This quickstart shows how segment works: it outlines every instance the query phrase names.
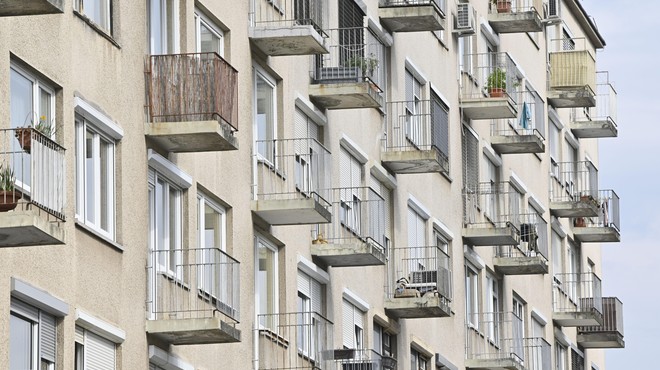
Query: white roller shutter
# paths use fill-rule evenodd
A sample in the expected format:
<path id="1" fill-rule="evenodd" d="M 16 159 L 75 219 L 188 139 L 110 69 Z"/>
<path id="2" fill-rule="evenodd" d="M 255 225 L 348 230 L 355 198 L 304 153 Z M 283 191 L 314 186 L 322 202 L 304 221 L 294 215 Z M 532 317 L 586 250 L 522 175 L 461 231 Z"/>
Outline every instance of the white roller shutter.
<path id="1" fill-rule="evenodd" d="M 41 358 L 54 363 L 56 355 L 56 324 L 55 317 L 42 311 L 40 314 L 39 331 L 40 353 Z"/>
<path id="2" fill-rule="evenodd" d="M 34 322 L 38 322 L 39 318 L 39 310 L 32 306 L 19 300 L 12 298 L 10 303 L 10 307 L 11 311 L 16 313 Z"/>
<path id="3" fill-rule="evenodd" d="M 364 323 L 364 312 L 361 311 L 347 300 L 343 298 L 342 307 L 343 324 L 342 328 L 343 338 L 343 345 L 348 348 L 357 348 L 359 343 L 356 343 L 356 326 L 363 330 L 361 334 L 363 337 Z"/>
<path id="4" fill-rule="evenodd" d="M 85 331 L 85 370 L 115 370 L 115 354 L 116 344 L 104 338 L 89 331 Z"/>
<path id="5" fill-rule="evenodd" d="M 323 314 L 323 302 L 322 293 L 323 289 L 320 283 L 303 272 L 298 269 L 298 291 L 310 299 L 311 303 L 311 310 L 316 313 Z"/>

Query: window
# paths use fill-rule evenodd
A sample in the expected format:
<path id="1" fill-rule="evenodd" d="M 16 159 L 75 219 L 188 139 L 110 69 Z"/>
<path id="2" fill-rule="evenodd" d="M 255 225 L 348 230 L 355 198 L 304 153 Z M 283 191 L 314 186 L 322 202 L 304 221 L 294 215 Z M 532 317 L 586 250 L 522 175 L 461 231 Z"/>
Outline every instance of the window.
<path id="1" fill-rule="evenodd" d="M 75 0 L 75 9 L 92 21 L 104 31 L 110 33 L 112 32 L 111 15 L 111 0 Z"/>
<path id="2" fill-rule="evenodd" d="M 371 211 L 370 219 L 375 221 L 370 223 L 373 234 L 377 241 L 383 248 L 386 255 L 388 255 L 392 233 L 391 229 L 392 227 L 391 215 L 392 205 L 392 191 L 382 182 L 372 176 L 370 179 L 371 188 L 379 195 L 373 197 L 377 200 L 379 196 L 383 198 L 383 203 L 382 207 L 372 204 L 370 205 Z"/>
<path id="3" fill-rule="evenodd" d="M 406 69 L 405 72 L 406 109 L 406 138 L 414 147 L 418 147 L 424 144 L 423 140 L 426 135 L 423 125 L 424 125 L 422 106 L 422 102 L 423 84 L 410 70 Z"/>
<path id="4" fill-rule="evenodd" d="M 364 319 L 365 313 L 346 299 L 343 299 L 342 309 L 343 313 L 343 344 L 344 348 L 364 349 Z"/>
<path id="5" fill-rule="evenodd" d="M 178 8 L 174 0 L 149 0 L 149 20 L 149 31 L 150 53 L 153 55 L 172 54 L 178 52 Z"/>
<path id="6" fill-rule="evenodd" d="M 462 140 L 463 180 L 464 187 L 471 190 L 476 190 L 479 182 L 479 140 L 475 133 L 467 126 L 463 124 L 462 129 Z"/>
<path id="7" fill-rule="evenodd" d="M 555 358 L 556 370 L 569 370 L 568 364 L 567 361 L 567 347 L 565 346 L 561 343 L 557 341 L 555 343 Z"/>
<path id="8" fill-rule="evenodd" d="M 578 352 L 574 349 L 571 349 L 571 370 L 584 370 L 584 358 L 582 354 Z"/>
<path id="9" fill-rule="evenodd" d="M 445 163 L 441 164 L 444 166 L 443 170 L 449 172 L 449 108 L 432 89 L 430 96 L 431 96 L 431 147 L 440 152 Z"/>
<path id="10" fill-rule="evenodd" d="M 408 258 L 409 264 L 409 272 L 411 273 L 411 277 L 414 281 L 414 272 L 425 270 L 432 266 L 427 266 L 429 261 L 426 261 L 425 254 L 425 249 L 428 245 L 426 231 L 426 221 L 428 220 L 421 215 L 412 207 L 408 207 L 408 247 L 410 250 Z"/>
<path id="11" fill-rule="evenodd" d="M 557 232 L 553 231 L 552 233 L 551 240 L 552 255 L 553 271 L 554 275 L 558 274 L 563 273 L 563 266 L 562 243 L 562 238 Z"/>
<path id="12" fill-rule="evenodd" d="M 56 354 L 56 322 L 55 317 L 19 300 L 12 298 L 10 303 L 9 352 L 9 370 L 54 370 Z"/>
<path id="13" fill-rule="evenodd" d="M 93 123 L 77 113 L 75 121 L 76 125 L 76 219 L 100 234 L 112 240 L 115 238 L 115 180 L 114 176 L 115 166 L 114 156 L 115 150 L 115 141 L 106 135 Z"/>
<path id="14" fill-rule="evenodd" d="M 526 304 L 521 298 L 514 294 L 512 301 L 512 310 L 513 314 L 516 318 L 520 320 L 517 324 L 513 326 L 513 334 L 515 339 L 522 339 L 525 335 L 525 328 Z"/>
<path id="15" fill-rule="evenodd" d="M 182 190 L 160 173 L 150 167 L 148 175 L 148 182 L 150 237 L 150 249 L 157 254 L 155 261 L 158 271 L 167 273 L 179 277 L 183 276 L 182 261 Z"/>
<path id="16" fill-rule="evenodd" d="M 79 326 L 75 326 L 75 370 L 115 370 L 116 360 L 116 344 L 109 340 Z"/>
<path id="17" fill-rule="evenodd" d="M 345 148 L 341 146 L 340 153 L 340 196 L 341 200 L 340 221 L 342 225 L 358 235 L 361 235 L 361 203 L 362 201 L 359 187 L 362 187 L 363 171 L 363 164 L 356 158 Z"/>
<path id="18" fill-rule="evenodd" d="M 460 71 L 471 75 L 474 73 L 472 57 L 473 59 L 473 40 L 474 36 L 467 36 L 463 37 L 458 37 L 458 49 L 459 63 Z"/>
<path id="19" fill-rule="evenodd" d="M 411 349 L 411 369 L 414 370 L 427 370 L 428 366 L 429 358 L 428 358 L 421 353 L 416 350 L 412 348 Z"/>
<path id="20" fill-rule="evenodd" d="M 549 123 L 549 138 L 548 138 L 550 150 L 551 164 L 552 166 L 551 171 L 555 178 L 559 178 L 558 168 L 558 164 L 557 164 L 560 160 L 560 130 L 552 120 L 550 125 Z"/>
<path id="21" fill-rule="evenodd" d="M 485 300 L 486 306 L 485 310 L 487 314 L 485 318 L 488 320 L 488 328 L 487 336 L 497 342 L 500 338 L 500 319 L 501 305 L 500 299 L 501 293 L 501 281 L 491 273 L 488 273 L 486 277 L 486 302 Z"/>
<path id="22" fill-rule="evenodd" d="M 222 30 L 211 21 L 211 20 L 198 10 L 196 10 L 195 15 L 196 39 L 196 50 L 201 53 L 214 52 L 221 56 L 224 56 L 224 34 Z"/>
<path id="23" fill-rule="evenodd" d="M 385 328 L 378 324 L 374 322 L 373 329 L 373 347 L 374 351 L 383 357 L 387 357 L 396 358 L 396 335 L 389 333 Z"/>
<path id="24" fill-rule="evenodd" d="M 485 173 L 485 179 L 490 185 L 490 189 L 487 189 L 485 196 L 484 212 L 485 216 L 492 221 L 496 222 L 499 212 L 497 199 L 498 195 L 496 191 L 499 181 L 499 177 L 500 167 L 495 163 L 484 153 Z"/>
<path id="25" fill-rule="evenodd" d="M 226 212 L 225 208 L 221 206 L 202 193 L 198 193 L 197 199 L 198 205 L 197 209 L 198 215 L 198 257 L 200 265 L 199 268 L 199 289 L 212 297 L 220 299 L 223 302 L 229 302 L 229 290 L 220 288 L 229 281 L 232 267 L 227 255 L 223 253 L 226 249 Z"/>
<path id="26" fill-rule="evenodd" d="M 263 315 L 260 319 L 259 325 L 267 328 L 274 329 L 276 322 L 273 314 L 278 313 L 278 270 L 277 266 L 278 258 L 278 251 L 276 247 L 259 235 L 256 238 L 256 263 L 257 269 L 256 273 L 257 313 Z"/>
<path id="27" fill-rule="evenodd" d="M 302 271 L 298 270 L 297 324 L 298 324 L 297 340 L 298 344 L 298 351 L 306 356 L 312 357 L 319 349 L 319 339 L 316 330 L 318 326 L 316 314 L 324 314 L 324 289 L 323 285 Z"/>
<path id="28" fill-rule="evenodd" d="M 276 153 L 274 140 L 276 139 L 276 99 L 275 82 L 271 79 L 259 68 L 255 68 L 255 89 L 256 93 L 255 100 L 255 115 L 256 151 L 261 160 L 265 160 L 271 164 L 276 165 L 275 160 Z"/>
<path id="29" fill-rule="evenodd" d="M 466 316 L 468 325 L 476 329 L 479 329 L 479 323 L 478 319 L 479 313 L 479 294 L 478 271 L 470 265 L 466 263 L 465 267 L 466 271 L 465 281 L 466 297 Z"/>
<path id="30" fill-rule="evenodd" d="M 322 129 L 311 119 L 300 108 L 296 106 L 294 112 L 294 136 L 296 140 L 293 145 L 295 153 L 295 179 L 296 189 L 308 197 L 312 192 L 316 192 L 321 184 L 325 182 L 326 172 L 324 168 L 323 169 L 325 156 L 320 153 L 324 148 L 321 147 L 321 137 Z"/>

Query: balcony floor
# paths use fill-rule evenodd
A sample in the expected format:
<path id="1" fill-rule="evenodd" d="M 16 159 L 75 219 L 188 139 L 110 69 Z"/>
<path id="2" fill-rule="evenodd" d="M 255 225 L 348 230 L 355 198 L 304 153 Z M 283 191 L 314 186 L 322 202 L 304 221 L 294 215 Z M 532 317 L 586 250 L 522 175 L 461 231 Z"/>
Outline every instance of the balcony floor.
<path id="1" fill-rule="evenodd" d="M 449 306 L 445 304 L 443 298 L 438 296 L 427 293 L 427 295 L 419 297 L 386 298 L 384 304 L 386 313 L 389 317 L 407 319 L 420 318 L 445 317 L 451 316 L 451 310 Z"/>
<path id="2" fill-rule="evenodd" d="M 618 230 L 613 227 L 573 227 L 573 233 L 575 238 L 581 242 L 620 242 L 620 234 Z"/>
<path id="3" fill-rule="evenodd" d="M 310 25 L 301 25 L 287 28 L 254 28 L 250 30 L 250 40 L 256 47 L 268 56 L 314 55 L 319 54 L 327 54 L 328 50 L 323 37 Z"/>
<path id="4" fill-rule="evenodd" d="M 63 0 L 0 0 L 0 17 L 9 16 L 41 15 L 63 13 Z"/>
<path id="5" fill-rule="evenodd" d="M 504 358 L 500 359 L 465 359 L 465 368 L 471 370 L 524 370 L 525 368 L 522 363 L 522 360 L 518 360 L 513 358 Z"/>
<path id="6" fill-rule="evenodd" d="M 615 123 L 609 119 L 605 120 L 583 121 L 575 121 L 570 124 L 570 129 L 577 138 L 597 138 L 618 137 L 618 129 Z"/>
<path id="7" fill-rule="evenodd" d="M 383 165 L 395 173 L 402 174 L 446 172 L 447 170 L 441 157 L 437 150 L 418 150 L 404 151 L 390 150 L 392 151 L 383 152 L 381 158 Z"/>
<path id="8" fill-rule="evenodd" d="M 483 98 L 465 98 L 461 99 L 459 104 L 464 116 L 472 120 L 491 119 L 516 118 L 517 114 L 517 109 L 513 101 L 509 97 L 493 98 L 485 97 Z"/>
<path id="9" fill-rule="evenodd" d="M 548 93 L 547 100 L 550 105 L 556 108 L 568 108 L 591 107 L 595 107 L 596 103 L 595 99 L 595 95 L 591 89 L 587 86 L 583 87 L 578 87 L 570 89 L 551 89 Z"/>
<path id="10" fill-rule="evenodd" d="M 625 343 L 622 334 L 615 332 L 588 332 L 586 333 L 578 333 L 577 338 L 577 343 L 584 348 L 625 348 Z"/>
<path id="11" fill-rule="evenodd" d="M 0 247 L 13 247 L 64 244 L 65 240 L 65 229 L 57 222 L 49 222 L 46 218 L 39 214 L 46 212 L 34 208 L 30 210 L 20 210 L 0 213 Z"/>
<path id="12" fill-rule="evenodd" d="M 544 140 L 540 136 L 534 135 L 508 135 L 504 136 L 501 135 L 497 136 L 491 136 L 491 145 L 495 151 L 501 154 L 512 154 L 535 153 L 541 153 L 545 152 Z"/>
<path id="13" fill-rule="evenodd" d="M 463 239 L 468 243 L 474 246 L 487 246 L 510 245 L 518 245 L 520 242 L 520 237 L 517 229 L 512 225 L 508 225 L 505 227 L 463 227 Z"/>
<path id="14" fill-rule="evenodd" d="M 262 200 L 252 201 L 252 211 L 270 225 L 290 225 L 313 224 L 327 223 L 331 222 L 331 214 L 329 210 L 325 208 L 317 201 L 311 198 L 302 198 L 300 199 L 272 200 Z"/>
<path id="15" fill-rule="evenodd" d="M 494 13 L 488 14 L 488 20 L 491 27 L 494 31 L 501 34 L 504 33 L 514 33 L 539 32 L 543 30 L 543 25 L 539 14 L 535 11 L 525 11 L 527 12 Z"/>
<path id="16" fill-rule="evenodd" d="M 233 326 L 217 317 L 208 317 L 210 318 L 186 319 L 162 320 L 147 320 L 146 326 L 146 330 L 148 334 L 165 341 L 170 344 L 175 345 L 198 344 L 227 343 L 241 342 L 241 332 Z"/>
<path id="17" fill-rule="evenodd" d="M 378 12 L 381 23 L 391 32 L 412 32 L 437 31 L 446 29 L 444 15 L 441 14 L 436 7 L 430 4 L 416 5 L 410 5 L 400 6 L 380 7 Z"/>
<path id="18" fill-rule="evenodd" d="M 598 216 L 598 207 L 591 202 L 587 201 L 586 202 L 580 201 L 561 201 L 557 202 L 550 202 L 550 208 L 551 214 L 557 217 L 594 217 Z"/>
<path id="19" fill-rule="evenodd" d="M 322 265 L 337 267 L 369 266 L 384 265 L 386 262 L 386 257 L 380 247 L 371 242 L 356 241 L 351 243 L 333 244 L 316 244 L 312 243 L 311 248 L 311 252 L 312 256 L 315 261 L 320 261 Z"/>
<path id="20" fill-rule="evenodd" d="M 493 257 L 493 264 L 497 272 L 504 275 L 529 275 L 544 274 L 548 273 L 548 261 L 543 257 L 539 255 L 532 257 Z"/>
<path id="21" fill-rule="evenodd" d="M 595 310 L 589 311 L 567 312 L 553 312 L 553 321 L 558 325 L 564 327 L 593 326 L 597 326 L 602 325 L 603 321 L 603 317 L 601 313 L 600 313 Z"/>
<path id="22" fill-rule="evenodd" d="M 170 152 L 196 152 L 219 151 L 238 150 L 238 141 L 229 125 L 225 122 L 220 123 L 215 120 L 209 120 L 205 121 L 169 122 L 145 123 L 145 135 L 161 147 Z"/>
<path id="23" fill-rule="evenodd" d="M 332 83 L 312 84 L 309 88 L 309 95 L 311 100 L 320 107 L 327 109 L 343 109 L 366 108 L 382 108 L 382 100 L 378 91 L 370 82 L 344 82 L 340 83 Z"/>

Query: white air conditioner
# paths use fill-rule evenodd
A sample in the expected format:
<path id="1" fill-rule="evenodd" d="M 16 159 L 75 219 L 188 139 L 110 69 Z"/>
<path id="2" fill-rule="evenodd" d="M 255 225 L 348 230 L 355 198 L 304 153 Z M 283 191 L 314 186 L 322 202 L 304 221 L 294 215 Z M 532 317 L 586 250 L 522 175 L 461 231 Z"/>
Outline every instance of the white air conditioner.
<path id="1" fill-rule="evenodd" d="M 561 0 L 548 0 L 547 4 L 545 5 L 547 6 L 546 11 L 546 15 L 549 20 L 551 19 L 555 19 L 560 18 L 560 8 Z"/>
<path id="2" fill-rule="evenodd" d="M 467 3 L 458 3 L 457 6 L 457 12 L 455 25 L 454 32 L 458 34 L 458 36 L 466 36 L 474 34 L 476 31 L 476 15 L 474 10 L 471 4 Z"/>

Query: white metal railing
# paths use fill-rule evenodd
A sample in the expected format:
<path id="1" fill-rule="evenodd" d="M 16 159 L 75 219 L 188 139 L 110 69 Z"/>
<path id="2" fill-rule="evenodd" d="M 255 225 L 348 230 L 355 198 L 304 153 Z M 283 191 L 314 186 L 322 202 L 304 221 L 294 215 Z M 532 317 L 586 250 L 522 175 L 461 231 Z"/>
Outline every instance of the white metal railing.
<path id="1" fill-rule="evenodd" d="M 609 72 L 604 71 L 596 72 L 596 106 L 589 108 L 585 107 L 581 108 L 573 108 L 571 111 L 571 121 L 575 122 L 606 121 L 610 122 L 615 125 L 617 120 L 617 93 L 612 82 L 609 81 Z"/>
<path id="2" fill-rule="evenodd" d="M 589 272 L 585 273 L 559 273 L 554 275 L 553 304 L 553 310 L 560 313 L 597 312 L 602 314 L 603 310 L 602 302 L 601 281 L 594 273 Z"/>
<path id="3" fill-rule="evenodd" d="M 586 217 L 580 219 L 584 222 L 574 222 L 574 226 L 579 227 L 610 227 L 614 228 L 618 231 L 620 231 L 620 221 L 619 202 L 620 200 L 617 194 L 612 190 L 599 190 L 594 201 L 598 206 L 598 216 L 594 217 Z"/>
<path id="4" fill-rule="evenodd" d="M 294 312 L 292 313 L 268 314 L 261 314 L 257 316 L 256 340 L 258 340 L 258 369 L 263 370 L 320 369 L 323 361 L 323 354 L 329 350 L 333 344 L 333 324 L 321 315 L 315 312 Z"/>
<path id="5" fill-rule="evenodd" d="M 521 82 L 520 73 L 515 63 L 507 52 L 488 52 L 490 53 L 467 54 L 460 59 L 462 74 L 460 93 L 460 99 L 479 99 L 489 97 L 508 97 L 514 105 L 516 104 L 517 92 Z"/>
<path id="6" fill-rule="evenodd" d="M 590 326 L 578 327 L 578 333 L 617 333 L 623 336 L 624 331 L 623 328 L 623 314 L 622 303 L 617 297 L 603 297 L 603 324 L 599 326 Z"/>
<path id="7" fill-rule="evenodd" d="M 521 91 L 518 95 L 518 106 L 521 108 L 518 113 L 518 117 L 513 119 L 496 119 L 491 122 L 491 136 L 536 136 L 543 140 L 545 137 L 545 117 L 544 102 L 536 91 Z"/>
<path id="8" fill-rule="evenodd" d="M 513 1 L 509 0 L 496 0 L 493 2 L 489 0 L 490 6 L 490 13 L 497 13 L 504 12 L 503 9 L 509 9 L 508 13 L 523 13 L 533 11 L 540 15 L 542 14 L 543 5 L 542 0 L 517 0 Z"/>
<path id="9" fill-rule="evenodd" d="M 293 28 L 301 26 L 311 26 L 322 35 L 324 35 L 324 29 L 327 22 L 326 5 L 324 0 L 251 0 L 251 11 L 250 18 L 252 27 L 262 29 L 272 29 Z"/>
<path id="10" fill-rule="evenodd" d="M 464 188 L 463 195 L 466 201 L 466 209 L 464 213 L 464 224 L 469 228 L 503 227 L 511 225 L 520 231 L 521 214 L 522 214 L 521 194 L 515 190 L 509 182 L 480 182 L 476 188 Z"/>
<path id="11" fill-rule="evenodd" d="M 544 338 L 538 337 L 532 337 L 530 338 L 524 338 L 525 356 L 525 370 L 551 370 L 551 346 Z"/>
<path id="12" fill-rule="evenodd" d="M 597 205 L 598 191 L 598 173 L 596 168 L 591 161 L 580 161 L 576 162 L 563 162 L 553 163 L 550 175 L 550 202 L 573 201 L 590 201 Z"/>
<path id="13" fill-rule="evenodd" d="M 549 54 L 550 69 L 549 88 L 559 90 L 581 88 L 588 87 L 592 93 L 596 91 L 596 68 L 595 57 L 588 47 L 588 41 L 584 38 L 562 38 L 550 40 L 549 50 L 551 50 Z"/>
<path id="14" fill-rule="evenodd" d="M 323 370 L 382 370 L 386 369 L 386 364 L 380 354 L 370 349 L 337 349 L 333 350 L 330 350 L 323 354 L 324 360 Z"/>
<path id="15" fill-rule="evenodd" d="M 390 259 L 389 264 L 391 270 L 390 277 L 386 285 L 386 296 L 390 298 L 409 297 L 406 291 L 411 292 L 416 296 L 421 296 L 427 293 L 439 294 L 445 304 L 449 305 L 453 297 L 451 262 L 450 256 L 437 246 L 425 246 L 423 247 L 401 247 L 393 249 L 393 258 Z"/>
<path id="16" fill-rule="evenodd" d="M 440 13 L 444 15 L 446 14 L 446 0 L 418 0 L 414 1 L 406 0 L 380 0 L 380 6 L 386 7 L 395 6 L 410 6 L 433 5 L 437 8 Z"/>
<path id="17" fill-rule="evenodd" d="M 522 319 L 512 312 L 485 312 L 477 314 L 478 318 L 476 322 L 467 324 L 466 337 L 466 359 L 473 360 L 498 360 L 511 359 L 523 365 L 525 358 L 525 345 Z"/>
<path id="18" fill-rule="evenodd" d="M 547 262 L 548 258 L 548 241 L 547 222 L 536 213 L 530 214 L 520 214 L 520 244 L 513 246 L 498 246 L 494 247 L 496 257 L 507 258 L 514 258 L 542 256 Z"/>
<path id="19" fill-rule="evenodd" d="M 18 209 L 27 209 L 32 205 L 42 209 L 48 215 L 52 216 L 61 221 L 65 221 L 64 208 L 66 201 L 65 179 L 66 175 L 65 166 L 65 149 L 51 139 L 35 129 L 31 128 L 13 128 L 11 129 L 0 129 L 0 170 L 7 184 L 11 184 L 14 191 L 3 195 L 3 201 L 9 201 L 17 204 Z"/>
<path id="20" fill-rule="evenodd" d="M 309 198 L 313 198 L 324 207 L 330 208 L 328 189 L 331 182 L 331 159 L 330 152 L 317 140 L 310 138 L 292 139 L 260 140 L 256 141 L 254 158 L 255 164 L 255 183 L 253 187 L 253 195 L 255 200 L 285 200 Z"/>
<path id="21" fill-rule="evenodd" d="M 147 308 L 151 320 L 168 320 L 213 317 L 219 311 L 234 321 L 238 322 L 240 318 L 239 313 L 240 278 L 239 262 L 218 248 L 194 248 L 190 249 L 158 250 L 150 250 L 147 269 L 149 294 Z"/>

